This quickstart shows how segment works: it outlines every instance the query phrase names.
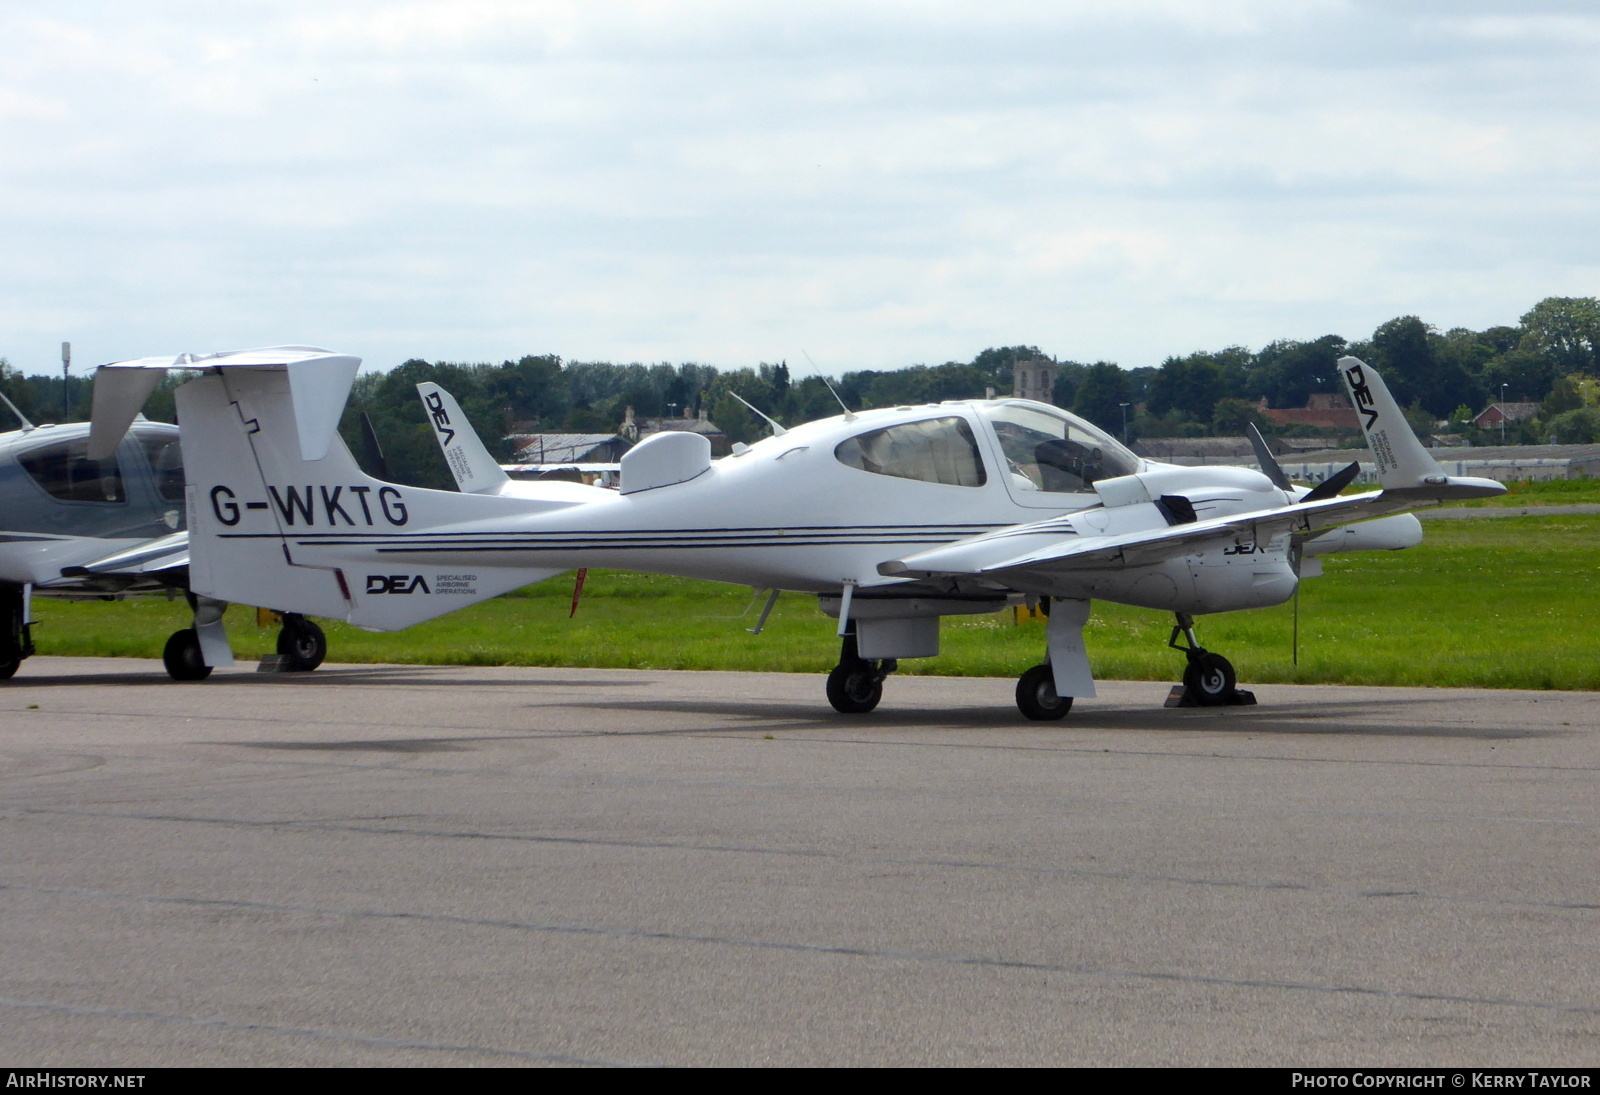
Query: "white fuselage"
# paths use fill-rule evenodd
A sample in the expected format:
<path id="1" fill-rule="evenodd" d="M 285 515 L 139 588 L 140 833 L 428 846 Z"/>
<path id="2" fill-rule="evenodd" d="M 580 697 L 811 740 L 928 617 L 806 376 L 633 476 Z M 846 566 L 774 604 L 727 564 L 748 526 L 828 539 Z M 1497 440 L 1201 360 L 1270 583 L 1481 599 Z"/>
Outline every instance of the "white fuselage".
<path id="1" fill-rule="evenodd" d="M 1184 495 L 1200 519 L 1282 506 L 1288 496 L 1255 471 L 1237 468 L 1181 468 L 1142 461 L 1102 433 L 1057 409 L 1020 401 L 946 403 L 870 411 L 804 424 L 718 460 L 694 457 L 695 438 L 652 438 L 624 457 L 620 492 L 573 484 L 509 484 L 501 494 L 461 494 L 385 484 L 364 476 L 340 444 L 316 461 L 297 453 L 285 386 L 267 376 L 194 381 L 179 392 L 186 450 L 190 450 L 195 589 L 215 597 L 343 618 L 379 630 L 406 626 L 550 574 L 583 566 L 627 569 L 830 595 L 852 586 L 859 595 L 1032 592 L 1062 597 L 1096 597 L 1176 611 L 1209 612 L 1279 603 L 1294 591 L 1286 534 L 1270 545 L 1222 541 L 1185 557 L 1138 567 L 1116 564 L 1033 585 L 986 581 L 915 583 L 878 572 L 885 561 L 1005 528 L 1059 518 L 1043 536 L 1101 537 L 1138 528 L 1165 528 L 1171 519 L 1154 504 L 1116 505 L 1096 491 L 1107 474 L 1147 478 L 1159 491 Z M 1042 422 L 1077 442 L 1073 475 L 1032 465 L 1038 433 L 1022 436 L 1017 423 Z M 950 453 L 926 439 L 939 431 L 960 441 Z M 287 556 L 291 581 L 280 580 Z"/>

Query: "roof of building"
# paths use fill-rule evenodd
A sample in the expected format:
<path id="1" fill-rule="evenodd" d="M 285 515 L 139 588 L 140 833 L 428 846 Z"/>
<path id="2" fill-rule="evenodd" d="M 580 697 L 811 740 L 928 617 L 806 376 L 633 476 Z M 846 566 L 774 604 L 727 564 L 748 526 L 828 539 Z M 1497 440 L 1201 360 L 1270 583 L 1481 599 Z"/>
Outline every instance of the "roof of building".
<path id="1" fill-rule="evenodd" d="M 597 448 L 622 439 L 616 434 L 543 433 L 513 436 L 511 440 L 517 445 L 514 458 L 516 462 L 539 463 L 573 463 L 580 462 Z"/>
<path id="2" fill-rule="evenodd" d="M 1474 421 L 1478 421 L 1492 412 L 1496 412 L 1506 420 L 1514 422 L 1533 418 L 1537 414 L 1540 404 L 1536 402 L 1497 402 L 1489 405 L 1485 410 L 1475 417 Z"/>
<path id="3" fill-rule="evenodd" d="M 722 430 L 708 419 L 700 418 L 664 417 L 660 418 L 640 418 L 635 421 L 641 436 L 659 432 L 689 432 L 703 434 L 721 434 Z"/>

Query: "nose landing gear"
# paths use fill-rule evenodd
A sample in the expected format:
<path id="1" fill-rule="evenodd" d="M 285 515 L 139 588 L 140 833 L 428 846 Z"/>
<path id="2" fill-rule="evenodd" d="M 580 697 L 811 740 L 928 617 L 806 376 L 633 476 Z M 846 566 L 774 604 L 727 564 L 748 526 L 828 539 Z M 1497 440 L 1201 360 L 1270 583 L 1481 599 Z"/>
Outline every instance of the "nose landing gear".
<path id="1" fill-rule="evenodd" d="M 827 698 L 836 711 L 845 714 L 863 714 L 872 711 L 880 703 L 884 678 L 897 669 L 897 659 L 869 660 L 860 657 L 853 628 L 842 640 L 840 662 L 829 674 L 826 685 Z"/>
<path id="2" fill-rule="evenodd" d="M 1201 647 L 1194 632 L 1192 617 L 1185 613 L 1175 613 L 1176 622 L 1169 639 L 1169 647 L 1182 651 L 1187 660 L 1181 688 L 1175 687 L 1165 706 L 1208 706 L 1253 705 L 1257 702 L 1252 692 L 1238 689 L 1234 668 L 1226 658 Z M 1178 639 L 1181 633 L 1187 645 L 1179 646 Z"/>

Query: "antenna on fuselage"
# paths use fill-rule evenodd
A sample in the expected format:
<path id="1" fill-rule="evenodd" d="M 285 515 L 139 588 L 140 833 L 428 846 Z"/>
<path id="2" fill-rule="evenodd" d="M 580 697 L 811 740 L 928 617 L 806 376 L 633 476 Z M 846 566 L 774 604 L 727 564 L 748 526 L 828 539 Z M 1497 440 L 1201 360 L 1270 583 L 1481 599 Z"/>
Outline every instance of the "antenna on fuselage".
<path id="1" fill-rule="evenodd" d="M 764 420 L 772 427 L 774 436 L 779 436 L 787 433 L 787 429 L 732 390 L 728 393 Z"/>
<path id="2" fill-rule="evenodd" d="M 844 402 L 834 387 L 822 373 L 808 353 L 802 349 L 802 353 L 806 358 L 819 378 L 829 390 L 841 407 L 845 421 L 853 421 L 856 416 Z"/>
<path id="3" fill-rule="evenodd" d="M 3 392 L 0 392 L 0 399 L 22 423 L 22 430 L 29 431 L 36 428 L 35 424 L 30 421 Z"/>

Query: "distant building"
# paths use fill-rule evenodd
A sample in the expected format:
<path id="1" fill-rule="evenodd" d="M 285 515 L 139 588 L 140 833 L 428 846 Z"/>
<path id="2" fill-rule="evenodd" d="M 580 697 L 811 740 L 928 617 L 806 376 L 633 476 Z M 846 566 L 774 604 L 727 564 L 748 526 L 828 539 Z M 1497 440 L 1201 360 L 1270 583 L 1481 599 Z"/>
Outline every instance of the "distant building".
<path id="1" fill-rule="evenodd" d="M 1189 466 L 1213 464 L 1230 465 L 1254 462 L 1254 449 L 1249 438 L 1244 436 L 1223 436 L 1219 437 L 1196 437 L 1140 438 L 1129 446 L 1136 455 L 1163 462 Z M 1271 452 L 1278 457 L 1293 456 L 1302 452 L 1324 450 L 1329 442 L 1327 438 L 1296 438 L 1270 437 L 1265 439 Z"/>
<path id="2" fill-rule="evenodd" d="M 1256 410 L 1266 418 L 1281 425 L 1293 424 L 1357 430 L 1359 424 L 1356 412 L 1345 395 L 1341 393 L 1314 393 L 1309 396 L 1306 407 L 1273 409 L 1268 407 L 1265 396 L 1258 402 Z"/>
<path id="3" fill-rule="evenodd" d="M 1034 400 L 1048 404 L 1054 404 L 1054 387 L 1058 366 L 1046 357 L 1014 362 L 1013 371 L 1013 397 Z"/>
<path id="4" fill-rule="evenodd" d="M 660 432 L 688 432 L 702 434 L 710 442 L 714 456 L 727 455 L 731 450 L 731 442 L 723 431 L 709 420 L 703 408 L 697 416 L 691 407 L 686 407 L 682 416 L 673 416 L 649 418 L 636 418 L 633 406 L 628 406 L 619 433 L 625 439 L 640 441 Z"/>
<path id="5" fill-rule="evenodd" d="M 1448 475 L 1490 478 L 1501 482 L 1536 481 L 1600 477 L 1600 444 L 1437 448 L 1430 452 Z M 1359 448 L 1274 453 L 1285 474 L 1295 483 L 1318 484 L 1353 462 L 1359 463 L 1361 471 L 1355 483 L 1375 486 L 1379 480 L 1369 449 Z M 1232 458 L 1214 455 L 1198 457 L 1174 455 L 1169 462 L 1188 465 L 1209 463 L 1256 467 L 1252 452 Z M 1244 439 L 1162 439 L 1184 444 L 1207 441 L 1237 442 Z M 1153 443 L 1146 438 L 1135 445 L 1135 450 Z"/>
<path id="6" fill-rule="evenodd" d="M 616 463 L 633 443 L 616 434 L 539 433 L 511 435 L 510 439 L 514 446 L 513 463 L 546 465 L 555 464 L 583 464 Z"/>
<path id="7" fill-rule="evenodd" d="M 1483 429 L 1498 428 L 1502 422 L 1514 423 L 1529 420 L 1536 416 L 1540 405 L 1535 402 L 1508 402 L 1492 404 L 1473 420 L 1474 425 Z"/>

